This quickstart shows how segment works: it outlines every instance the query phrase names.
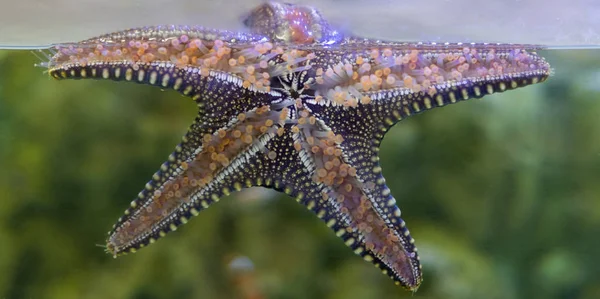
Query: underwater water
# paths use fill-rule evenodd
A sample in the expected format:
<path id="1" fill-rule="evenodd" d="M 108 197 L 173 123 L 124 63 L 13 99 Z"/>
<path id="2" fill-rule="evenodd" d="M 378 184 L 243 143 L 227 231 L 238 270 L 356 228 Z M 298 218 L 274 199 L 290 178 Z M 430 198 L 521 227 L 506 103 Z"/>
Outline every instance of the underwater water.
<path id="1" fill-rule="evenodd" d="M 165 238 L 135 254 L 114 259 L 104 252 L 106 233 L 177 143 L 197 113 L 195 103 L 174 92 L 135 84 L 89 80 L 56 81 L 34 64 L 41 62 L 24 44 L 7 45 L 22 50 L 0 50 L 0 298 L 247 298 L 357 298 L 598 298 L 600 291 L 600 165 L 600 51 L 592 43 L 554 44 L 553 49 L 540 51 L 555 71 L 546 82 L 433 110 L 401 121 L 386 135 L 381 148 L 381 162 L 387 182 L 418 245 L 425 279 L 417 293 L 407 292 L 356 255 L 315 216 L 288 196 L 257 187 L 232 194 Z"/>
<path id="2" fill-rule="evenodd" d="M 54 81 L 33 65 L 39 60 L 27 51 L 0 51 L 0 270 L 0 298 L 462 298 L 596 298 L 600 290 L 600 238 L 600 63 L 598 50 L 543 51 L 556 73 L 545 83 L 441 108 L 404 120 L 388 133 L 381 149 L 383 171 L 419 246 L 425 280 L 416 295 L 402 290 L 372 266 L 356 256 L 310 212 L 289 197 L 255 188 L 229 196 L 171 235 L 136 254 L 113 259 L 95 244 L 104 244 L 105 233 L 185 131 L 196 112 L 194 103 L 174 93 L 132 84 L 98 81 Z"/>

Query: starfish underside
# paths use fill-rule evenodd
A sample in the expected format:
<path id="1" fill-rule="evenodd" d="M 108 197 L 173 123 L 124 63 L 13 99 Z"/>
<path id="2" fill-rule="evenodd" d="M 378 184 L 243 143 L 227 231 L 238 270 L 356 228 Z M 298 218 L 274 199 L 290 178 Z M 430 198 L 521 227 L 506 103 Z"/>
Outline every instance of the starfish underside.
<path id="1" fill-rule="evenodd" d="M 382 174 L 378 155 L 380 143 L 386 131 L 402 119 L 420 112 L 453 103 L 544 81 L 550 74 L 550 66 L 527 45 L 397 43 L 343 36 L 329 27 L 316 10 L 306 7 L 269 3 L 254 10 L 245 22 L 250 33 L 238 33 L 183 26 L 162 26 L 133 29 L 106 35 L 76 43 L 58 45 L 47 64 L 51 76 L 58 79 L 103 79 L 141 83 L 177 91 L 197 102 L 199 114 L 181 142 L 114 226 L 107 241 L 108 251 L 114 255 L 131 252 L 154 242 L 224 196 L 247 187 L 262 186 L 285 192 L 316 214 L 357 254 L 376 265 L 399 284 L 415 291 L 423 279 L 417 250 Z"/>

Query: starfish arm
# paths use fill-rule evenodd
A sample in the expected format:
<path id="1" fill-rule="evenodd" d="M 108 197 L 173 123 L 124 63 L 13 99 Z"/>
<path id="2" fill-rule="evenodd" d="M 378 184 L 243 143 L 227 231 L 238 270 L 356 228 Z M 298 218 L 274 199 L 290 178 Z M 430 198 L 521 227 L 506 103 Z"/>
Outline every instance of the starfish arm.
<path id="1" fill-rule="evenodd" d="M 271 181 L 258 179 L 260 164 L 254 160 L 267 155 L 266 145 L 276 134 L 276 129 L 282 125 L 279 112 L 271 111 L 266 105 L 244 113 L 244 117 L 236 118 L 225 128 L 220 129 L 211 134 L 205 134 L 201 139 L 201 146 L 196 149 L 193 154 L 185 158 L 170 175 L 161 174 L 168 168 L 164 166 L 144 188 L 117 222 L 110 233 L 107 242 L 107 248 L 114 256 L 127 252 L 134 252 L 177 228 L 181 224 L 186 223 L 190 217 L 195 215 L 234 190 L 270 182 Z"/>
<path id="2" fill-rule="evenodd" d="M 190 131 L 215 130 L 227 124 L 231 117 L 248 110 L 269 103 L 271 98 L 269 76 L 270 72 L 276 73 L 281 67 L 268 65 L 268 60 L 275 56 L 273 46 L 260 36 L 205 29 L 200 27 L 174 26 L 158 26 L 133 29 L 109 34 L 76 43 L 60 44 L 55 46 L 54 55 L 41 65 L 48 66 L 50 76 L 59 79 L 98 79 L 133 82 L 155 86 L 165 89 L 173 89 L 194 100 L 199 108 L 199 115 Z M 189 133 L 186 137 L 192 137 Z"/>
<path id="3" fill-rule="evenodd" d="M 388 128 L 403 117 L 429 109 L 460 101 L 483 96 L 545 81 L 551 73 L 550 65 L 534 51 L 539 47 L 530 45 L 492 44 L 450 44 L 398 43 L 349 38 L 337 46 L 327 50 L 315 51 L 315 82 L 314 87 L 317 104 L 347 107 L 356 107 L 360 104 L 389 108 L 386 113 L 379 113 Z"/>
<path id="4" fill-rule="evenodd" d="M 227 127 L 231 119 L 241 115 L 246 111 L 268 103 L 270 98 L 266 92 L 243 87 L 243 83 L 240 79 L 222 71 L 211 71 L 206 75 L 202 75 L 199 69 L 191 67 L 181 67 L 159 63 L 141 64 L 135 65 L 127 62 L 115 63 L 108 63 L 98 62 L 91 64 L 62 66 L 51 70 L 50 75 L 58 79 L 104 79 L 120 81 L 129 81 L 166 88 L 173 89 L 195 100 L 199 109 L 198 115 L 182 139 L 168 159 L 153 176 L 153 181 L 162 181 L 176 173 L 182 162 L 188 161 L 202 145 L 202 137 L 207 134 L 212 134 L 218 130 Z"/>
<path id="5" fill-rule="evenodd" d="M 411 52 L 412 59 L 421 63 L 422 69 L 409 64 L 408 69 L 413 68 L 412 75 L 403 74 L 403 87 L 381 88 L 364 92 L 362 95 L 370 99 L 369 104 L 374 105 L 372 114 L 381 122 L 380 131 L 376 135 L 380 141 L 385 132 L 402 119 L 431 109 L 485 96 L 543 82 L 551 75 L 550 65 L 536 53 L 529 50 L 525 50 L 523 45 L 496 45 L 500 48 L 491 48 L 487 45 L 479 45 L 475 44 L 470 48 L 464 48 L 456 53 L 456 49 L 448 51 L 447 54 Z M 392 81 L 389 76 L 386 81 Z M 438 75 L 433 74 L 432 68 Z"/>
<path id="6" fill-rule="evenodd" d="M 199 77 L 217 77 L 222 80 L 241 81 L 245 87 L 265 91 L 264 84 L 267 80 L 259 77 L 263 72 L 255 72 L 255 65 L 264 64 L 271 56 L 263 55 L 274 47 L 263 36 L 213 30 L 200 27 L 177 26 L 158 26 L 133 29 L 108 34 L 76 43 L 55 44 L 48 61 L 39 64 L 48 68 L 51 76 L 58 79 L 65 78 L 83 78 L 110 79 L 120 81 L 129 81 L 158 86 L 162 88 L 172 88 L 196 100 L 201 97 L 200 86 L 193 86 L 187 83 Z"/>
<path id="7" fill-rule="evenodd" d="M 325 123 L 335 133 L 344 136 L 343 146 L 351 152 L 349 159 L 369 170 L 361 174 L 371 181 L 378 181 L 376 175 L 381 172 L 378 162 L 379 145 L 385 134 L 392 126 L 405 117 L 437 107 L 512 89 L 545 81 L 551 73 L 548 63 L 534 52 L 523 50 L 534 47 L 525 45 L 479 44 L 447 44 L 440 48 L 434 44 L 388 43 L 369 40 L 348 39 L 345 43 L 331 49 L 316 51 L 313 68 L 315 78 L 312 88 L 316 96 L 306 101 L 305 106 L 310 112 Z"/>
<path id="8" fill-rule="evenodd" d="M 49 60 L 39 64 L 48 68 L 51 76 L 58 79 L 65 78 L 88 78 L 122 80 L 154 85 L 163 88 L 172 88 L 196 100 L 206 96 L 202 90 L 216 82 L 195 82 L 199 79 L 211 78 L 234 83 L 244 89 L 266 94 L 270 93 L 271 78 L 296 70 L 298 63 L 307 60 L 305 51 L 296 51 L 286 53 L 281 46 L 277 46 L 261 35 L 255 35 L 205 29 L 200 27 L 174 26 L 159 26 L 126 30 L 94 38 L 77 43 L 57 44 L 48 56 Z"/>
<path id="9" fill-rule="evenodd" d="M 310 113 L 310 107 L 306 106 L 299 114 L 297 121 L 290 129 L 293 148 L 297 153 L 300 166 L 292 167 L 299 175 L 286 175 L 284 171 L 274 171 L 270 176 L 277 177 L 287 186 L 291 186 L 292 195 L 323 219 L 345 243 L 366 260 L 374 264 L 399 284 L 411 290 L 416 290 L 421 282 L 421 268 L 414 241 L 400 216 L 400 212 L 383 179 L 380 174 L 367 168 L 357 156 L 354 141 L 363 144 L 362 138 L 354 138 L 345 131 L 334 132 L 326 123 Z"/>

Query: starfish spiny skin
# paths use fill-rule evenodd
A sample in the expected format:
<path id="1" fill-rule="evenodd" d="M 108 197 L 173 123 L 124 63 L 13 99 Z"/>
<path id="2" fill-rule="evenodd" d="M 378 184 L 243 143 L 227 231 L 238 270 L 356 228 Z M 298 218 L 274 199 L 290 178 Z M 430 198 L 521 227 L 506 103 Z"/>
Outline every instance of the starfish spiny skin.
<path id="1" fill-rule="evenodd" d="M 109 34 L 77 43 L 59 45 L 47 65 L 51 76 L 57 79 L 103 79 L 141 83 L 175 90 L 195 101 L 199 108 L 198 116 L 181 142 L 114 226 L 107 241 L 107 249 L 115 256 L 136 250 L 154 242 L 224 196 L 247 187 L 262 186 L 285 192 L 315 213 L 357 254 L 374 264 L 399 284 L 414 291 L 422 281 L 421 266 L 414 242 L 382 174 L 378 155 L 380 143 L 386 131 L 399 121 L 414 114 L 453 103 L 544 81 L 550 74 L 550 66 L 527 45 L 398 43 L 342 36 L 331 28 L 313 8 L 269 2 L 253 11 L 245 22 L 252 33 L 238 33 L 183 26 L 146 27 Z"/>

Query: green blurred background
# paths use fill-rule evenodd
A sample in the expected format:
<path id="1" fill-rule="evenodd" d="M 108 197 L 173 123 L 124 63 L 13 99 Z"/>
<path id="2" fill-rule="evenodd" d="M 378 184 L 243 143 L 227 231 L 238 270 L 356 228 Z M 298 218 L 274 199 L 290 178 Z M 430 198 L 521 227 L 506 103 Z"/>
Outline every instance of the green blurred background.
<path id="1" fill-rule="evenodd" d="M 106 233 L 178 142 L 196 113 L 193 102 L 177 94 L 141 85 L 99 81 L 55 81 L 33 64 L 39 61 L 29 51 L 0 51 L 0 298 L 287 298 L 600 298 L 600 70 L 599 51 L 544 51 L 556 73 L 546 83 L 434 110 L 402 122 L 388 133 L 381 150 L 384 173 L 421 253 L 425 282 L 415 295 L 402 289 L 370 264 L 355 256 L 320 220 L 290 198 L 262 189 L 251 189 L 222 200 L 176 232 L 135 254 L 114 259 L 95 244 L 104 244 Z"/>

